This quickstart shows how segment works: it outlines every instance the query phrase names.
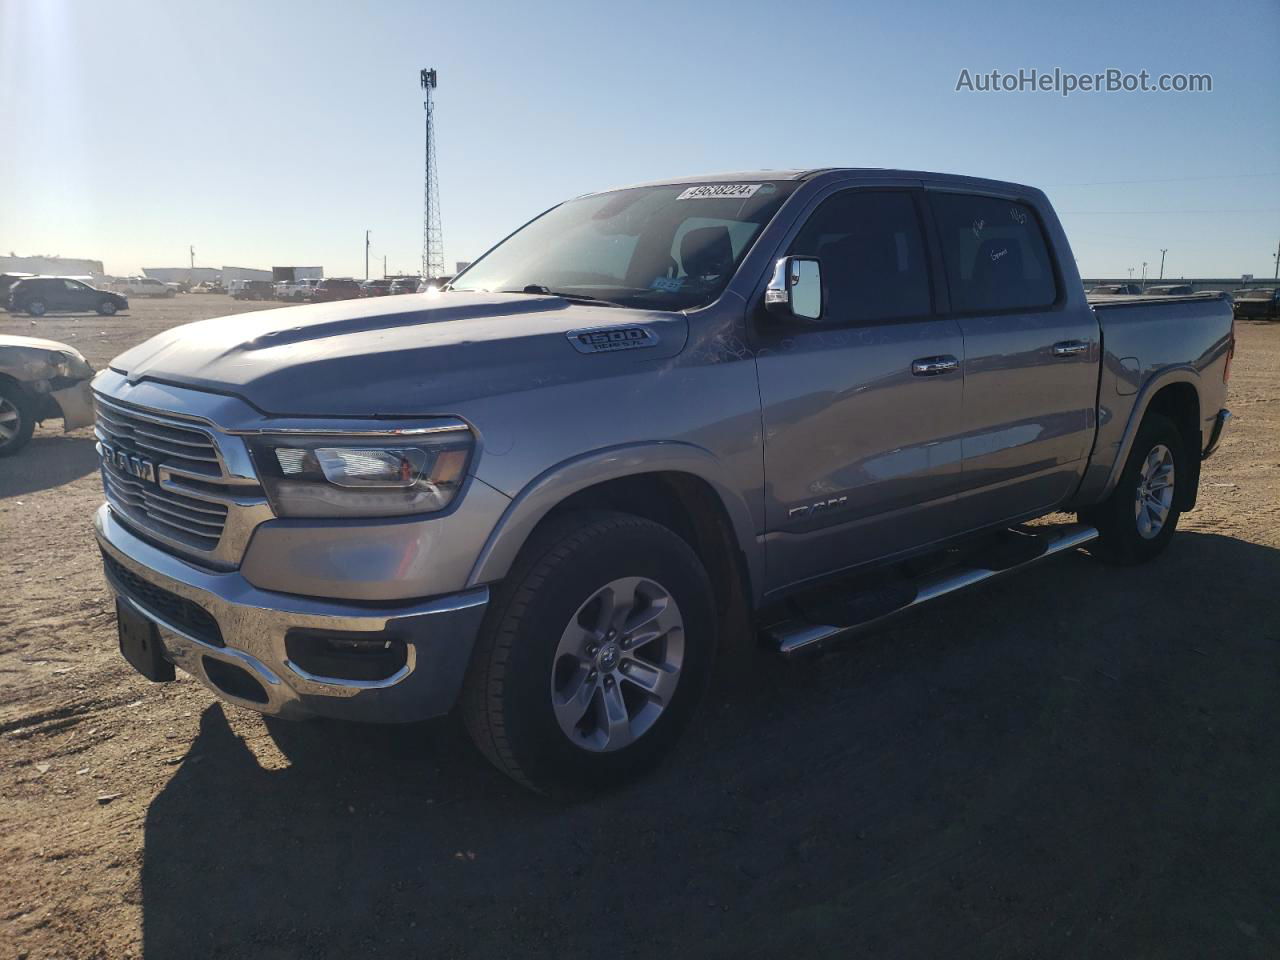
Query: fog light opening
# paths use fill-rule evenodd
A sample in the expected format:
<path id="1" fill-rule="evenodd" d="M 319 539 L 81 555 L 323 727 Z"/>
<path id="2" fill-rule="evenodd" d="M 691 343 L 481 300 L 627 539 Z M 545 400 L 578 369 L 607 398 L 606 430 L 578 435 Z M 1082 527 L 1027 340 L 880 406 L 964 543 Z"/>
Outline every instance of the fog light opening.
<path id="1" fill-rule="evenodd" d="M 286 636 L 286 650 L 289 660 L 299 668 L 314 677 L 337 680 L 374 682 L 390 679 L 407 664 L 407 644 L 398 637 L 382 634 L 328 632 L 293 629 Z"/>

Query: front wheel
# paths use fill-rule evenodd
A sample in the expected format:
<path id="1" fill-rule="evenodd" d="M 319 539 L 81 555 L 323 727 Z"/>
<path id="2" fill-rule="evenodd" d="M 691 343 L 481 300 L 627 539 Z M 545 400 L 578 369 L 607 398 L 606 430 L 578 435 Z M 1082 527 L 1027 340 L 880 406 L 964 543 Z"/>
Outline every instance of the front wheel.
<path id="1" fill-rule="evenodd" d="M 487 614 L 463 691 L 463 716 L 472 738 L 491 762 L 514 779 L 540 792 L 565 795 L 611 786 L 639 775 L 669 751 L 694 710 L 709 677 L 716 644 L 715 606 L 709 579 L 693 548 L 673 532 L 651 521 L 619 512 L 574 514 L 544 530 L 524 550 Z"/>
<path id="2" fill-rule="evenodd" d="M 97 312 L 103 316 L 113 316 L 117 311 L 117 306 L 113 301 L 107 300 L 101 300 L 97 307 Z"/>
<path id="3" fill-rule="evenodd" d="M 1180 516 L 1178 483 L 1189 483 L 1192 475 L 1182 436 L 1173 422 L 1160 414 L 1148 414 L 1140 428 L 1116 487 L 1105 502 L 1080 513 L 1081 519 L 1096 526 L 1100 533 L 1099 551 L 1106 559 L 1123 564 L 1136 564 L 1152 559 L 1166 549 L 1174 534 Z"/>

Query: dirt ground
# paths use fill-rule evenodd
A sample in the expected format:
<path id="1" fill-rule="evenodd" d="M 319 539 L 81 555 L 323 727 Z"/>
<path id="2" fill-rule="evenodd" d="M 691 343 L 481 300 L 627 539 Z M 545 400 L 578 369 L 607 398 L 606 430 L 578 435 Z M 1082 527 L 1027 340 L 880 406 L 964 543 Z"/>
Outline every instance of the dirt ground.
<path id="1" fill-rule="evenodd" d="M 100 497 L 91 433 L 41 429 L 23 456 L 0 464 L 0 957 L 28 958 L 677 957 L 1280 957 L 1280 324 L 1241 323 L 1230 396 L 1235 419 L 1219 454 L 1205 466 L 1201 502 L 1164 558 L 1142 569 L 1111 569 L 1082 554 L 1063 558 L 935 607 L 819 658 L 783 663 L 758 652 L 726 671 L 682 747 L 656 774 L 631 789 L 568 808 L 536 798 L 505 780 L 472 751 L 454 719 L 396 728 L 277 723 L 218 703 L 190 678 L 154 686 L 133 673 L 116 654 L 113 617 L 89 523 Z M 175 322 L 263 306 L 191 295 L 137 304 L 127 316 L 29 319 L 0 314 L 0 332 L 45 336 L 75 344 L 95 365 Z"/>

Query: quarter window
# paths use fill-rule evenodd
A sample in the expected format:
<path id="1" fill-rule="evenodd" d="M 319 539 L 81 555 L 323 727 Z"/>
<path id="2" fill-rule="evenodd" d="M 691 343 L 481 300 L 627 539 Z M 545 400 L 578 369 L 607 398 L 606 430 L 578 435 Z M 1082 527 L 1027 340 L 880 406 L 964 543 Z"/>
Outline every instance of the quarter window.
<path id="1" fill-rule="evenodd" d="M 937 224 L 953 310 L 966 314 L 1049 307 L 1058 297 L 1048 246 L 1037 216 L 1029 206 L 1009 200 L 983 196 L 941 193 L 931 195 L 930 200 Z"/>
<path id="2" fill-rule="evenodd" d="M 906 192 L 845 191 L 825 200 L 809 219 L 792 245 L 791 254 L 816 257 L 820 262 L 825 295 L 824 316 L 831 323 L 870 322 L 925 315 L 931 310 L 931 294 L 919 222 L 912 195 Z"/>

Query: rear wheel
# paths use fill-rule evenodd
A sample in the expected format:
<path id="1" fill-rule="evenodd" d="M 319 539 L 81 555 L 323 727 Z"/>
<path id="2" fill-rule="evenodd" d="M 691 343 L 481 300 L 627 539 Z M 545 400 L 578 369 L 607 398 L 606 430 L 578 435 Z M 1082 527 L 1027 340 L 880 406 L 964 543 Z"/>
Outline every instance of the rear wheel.
<path id="1" fill-rule="evenodd" d="M 7 457 L 15 454 L 27 444 L 31 437 L 35 425 L 27 398 L 15 383 L 0 382 L 0 457 Z"/>
<path id="2" fill-rule="evenodd" d="M 47 311 L 47 307 L 44 301 L 37 299 L 28 302 L 26 309 L 31 316 L 39 317 L 44 315 Z"/>
<path id="3" fill-rule="evenodd" d="M 1182 436 L 1173 422 L 1160 414 L 1148 414 L 1139 430 L 1117 485 L 1108 499 L 1098 506 L 1081 512 L 1081 519 L 1096 526 L 1100 534 L 1099 551 L 1106 559 L 1125 564 L 1136 564 L 1152 559 L 1166 549 L 1174 534 L 1180 515 L 1178 482 L 1186 483 L 1192 474 Z"/>
<path id="4" fill-rule="evenodd" d="M 690 717 L 708 679 L 716 642 L 716 616 L 710 581 L 694 550 L 675 533 L 650 521 L 622 513 L 594 512 L 572 515 L 539 534 L 523 552 L 489 610 L 465 684 L 462 703 L 467 730 L 485 755 L 503 772 L 539 792 L 566 795 L 618 784 L 639 775 L 669 751 Z"/>

